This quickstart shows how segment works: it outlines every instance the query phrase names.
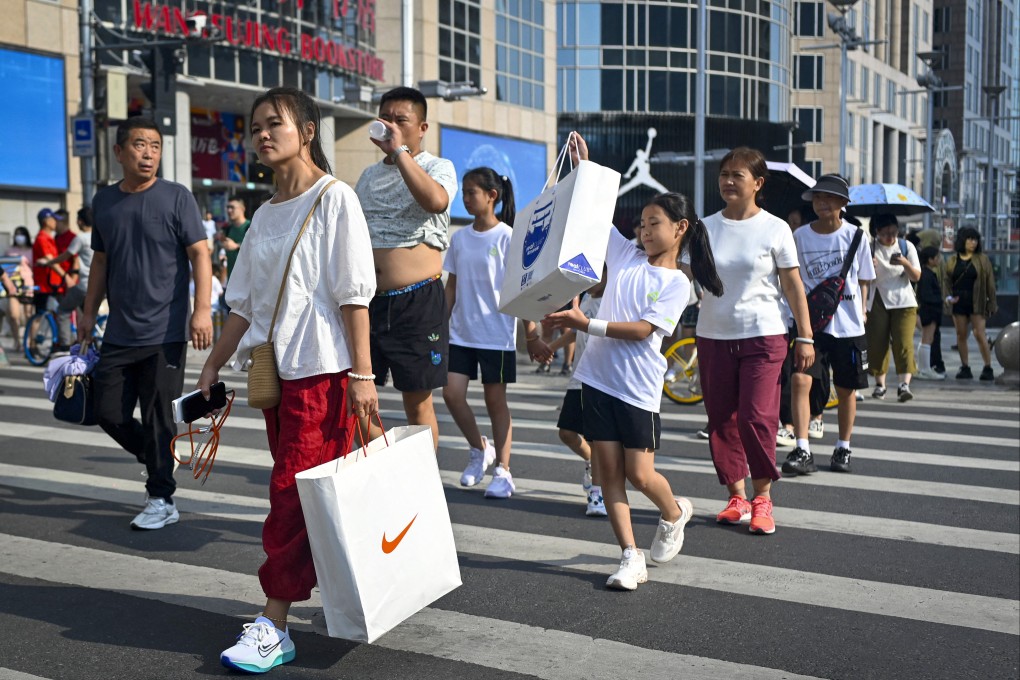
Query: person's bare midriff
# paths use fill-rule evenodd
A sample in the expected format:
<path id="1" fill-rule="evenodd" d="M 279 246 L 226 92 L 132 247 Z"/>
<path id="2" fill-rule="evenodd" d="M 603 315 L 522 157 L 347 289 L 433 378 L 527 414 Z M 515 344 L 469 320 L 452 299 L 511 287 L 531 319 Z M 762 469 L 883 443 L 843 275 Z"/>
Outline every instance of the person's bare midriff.
<path id="1" fill-rule="evenodd" d="M 419 244 L 411 248 L 373 249 L 378 291 L 391 290 L 414 284 L 442 273 L 442 259 L 441 252 L 425 244 Z"/>

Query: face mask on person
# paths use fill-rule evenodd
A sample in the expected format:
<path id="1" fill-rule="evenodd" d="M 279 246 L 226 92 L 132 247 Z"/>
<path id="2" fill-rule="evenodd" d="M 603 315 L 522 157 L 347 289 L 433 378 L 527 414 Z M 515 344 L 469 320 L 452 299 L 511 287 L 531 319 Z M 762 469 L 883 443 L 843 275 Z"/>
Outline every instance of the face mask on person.
<path id="1" fill-rule="evenodd" d="M 17 246 L 21 246 L 23 247 L 28 245 L 28 238 L 22 234 L 17 234 L 14 238 L 14 244 Z"/>

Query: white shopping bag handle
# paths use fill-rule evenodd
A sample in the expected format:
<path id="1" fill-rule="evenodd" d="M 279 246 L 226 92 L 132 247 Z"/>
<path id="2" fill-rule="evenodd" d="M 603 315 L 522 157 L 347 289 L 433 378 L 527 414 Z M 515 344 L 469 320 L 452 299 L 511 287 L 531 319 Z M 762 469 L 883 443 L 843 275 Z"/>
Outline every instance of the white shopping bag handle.
<path id="1" fill-rule="evenodd" d="M 572 131 L 569 134 L 565 144 L 561 149 L 554 164 L 553 170 L 550 174 L 542 190 L 542 192 L 558 182 L 564 162 L 569 159 L 571 172 L 574 167 L 572 158 L 568 150 L 571 142 L 576 133 Z"/>

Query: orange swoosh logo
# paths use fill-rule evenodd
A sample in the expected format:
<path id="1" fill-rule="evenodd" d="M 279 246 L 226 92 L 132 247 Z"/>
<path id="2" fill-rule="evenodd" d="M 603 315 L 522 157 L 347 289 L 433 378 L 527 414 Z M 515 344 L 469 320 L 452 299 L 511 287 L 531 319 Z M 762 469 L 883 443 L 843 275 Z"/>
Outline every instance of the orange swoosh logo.
<path id="1" fill-rule="evenodd" d="M 394 540 L 388 541 L 384 532 L 382 539 L 381 548 L 383 553 L 386 554 L 392 553 L 403 539 L 413 524 L 417 517 L 417 513 L 414 517 L 397 536 Z"/>

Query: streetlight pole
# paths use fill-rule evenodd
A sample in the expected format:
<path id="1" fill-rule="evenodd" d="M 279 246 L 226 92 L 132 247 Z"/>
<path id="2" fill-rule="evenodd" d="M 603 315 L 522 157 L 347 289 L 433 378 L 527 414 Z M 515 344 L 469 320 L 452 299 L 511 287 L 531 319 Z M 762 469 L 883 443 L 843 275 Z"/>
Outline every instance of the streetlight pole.
<path id="1" fill-rule="evenodd" d="M 91 0 L 80 0 L 79 8 L 80 46 L 81 115 L 93 121 L 93 133 L 95 133 L 94 86 L 93 54 L 92 45 L 92 5 Z M 84 206 L 89 207 L 96 189 L 96 168 L 95 155 L 81 157 L 82 188 L 82 202 Z"/>
<path id="2" fill-rule="evenodd" d="M 846 178 L 847 116 L 847 86 L 849 65 L 848 60 L 848 51 L 857 49 L 863 42 L 846 21 L 846 14 L 859 0 L 829 0 L 841 14 L 828 14 L 828 24 L 830 28 L 840 39 L 841 68 L 840 77 L 840 95 L 839 156 L 839 174 Z"/>
<path id="3" fill-rule="evenodd" d="M 704 175 L 705 165 L 705 132 L 707 105 L 706 90 L 706 67 L 708 8 L 708 0 L 700 0 L 698 11 L 697 38 L 695 115 L 694 154 L 694 193 L 695 213 L 700 217 L 704 217 L 705 183 Z"/>
<path id="4" fill-rule="evenodd" d="M 936 205 L 934 194 L 933 165 L 934 133 L 934 91 L 942 89 L 942 81 L 934 72 L 936 63 L 940 63 L 944 53 L 939 51 L 917 52 L 917 56 L 926 64 L 926 72 L 916 78 L 917 83 L 927 91 L 927 99 L 926 134 L 924 164 L 923 196 L 932 206 Z M 931 228 L 931 213 L 926 213 L 923 218 L 925 230 Z"/>
<path id="5" fill-rule="evenodd" d="M 990 120 L 986 188 L 985 209 L 987 214 L 986 231 L 984 242 L 986 248 L 990 248 L 995 237 L 995 213 L 993 209 L 995 180 L 994 169 L 995 129 L 997 124 L 998 104 L 999 97 L 1007 88 L 1003 85 L 986 85 L 981 88 L 988 98 L 990 111 Z"/>

